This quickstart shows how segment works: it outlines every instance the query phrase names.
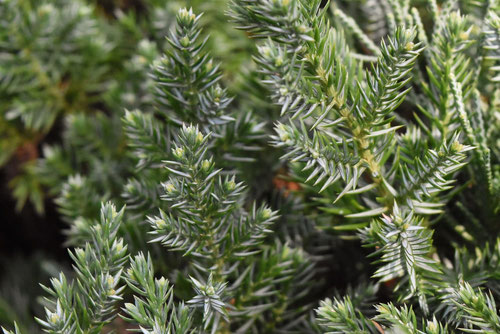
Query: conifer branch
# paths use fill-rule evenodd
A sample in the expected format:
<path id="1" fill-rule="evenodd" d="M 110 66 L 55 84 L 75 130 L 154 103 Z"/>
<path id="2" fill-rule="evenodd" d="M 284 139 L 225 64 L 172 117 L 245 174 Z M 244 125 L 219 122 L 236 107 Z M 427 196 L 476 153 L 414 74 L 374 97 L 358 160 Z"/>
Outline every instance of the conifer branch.
<path id="1" fill-rule="evenodd" d="M 328 299 L 321 304 L 320 308 L 317 309 L 318 316 L 318 320 L 321 326 L 326 329 L 328 334 L 341 333 L 372 334 L 388 332 L 411 334 L 448 334 L 447 328 L 438 322 L 435 318 L 431 321 L 424 320 L 421 327 L 417 322 L 417 318 L 414 311 L 406 306 L 399 308 L 395 306 L 391 303 L 387 304 L 380 304 L 376 306 L 378 313 L 374 318 L 368 319 L 356 309 L 348 297 L 344 297 L 342 301 L 335 299 L 333 302 Z"/>
<path id="2" fill-rule="evenodd" d="M 374 318 L 378 321 L 389 323 L 392 331 L 408 334 L 447 334 L 448 332 L 447 328 L 438 322 L 437 322 L 435 318 L 431 321 L 424 320 L 422 327 L 422 329 L 419 329 L 416 316 L 413 310 L 405 306 L 398 308 L 391 303 L 387 304 L 381 304 L 377 306 L 377 311 L 380 313 Z"/>
<path id="3" fill-rule="evenodd" d="M 468 326 L 462 329 L 465 332 L 474 333 L 478 332 L 478 327 L 481 332 L 491 334 L 500 332 L 500 318 L 497 312 L 497 308 L 492 294 L 486 295 L 481 292 L 474 289 L 466 282 L 464 282 L 455 293 L 455 298 L 454 302 L 461 313 L 461 316 L 465 318 Z"/>
<path id="4" fill-rule="evenodd" d="M 230 9 L 229 14 L 236 24 L 238 29 L 246 30 L 257 38 L 268 37 L 284 44 L 290 45 L 293 50 L 298 50 L 301 44 L 312 40 L 311 34 L 312 28 L 310 18 L 318 12 L 321 1 L 315 0 L 311 1 L 295 0 L 232 0 L 230 3 Z"/>
<path id="5" fill-rule="evenodd" d="M 284 159 L 289 159 L 291 163 L 302 161 L 306 163 L 302 170 L 308 173 L 309 175 L 305 182 L 314 181 L 314 185 L 323 184 L 320 192 L 341 178 L 347 185 L 344 189 L 344 193 L 352 189 L 356 188 L 357 182 L 364 169 L 359 166 L 359 158 L 355 147 L 345 139 L 338 142 L 317 131 L 313 131 L 312 139 L 309 136 L 307 130 L 303 124 L 301 129 L 297 129 L 292 123 L 289 125 L 279 124 L 275 127 L 278 135 L 273 137 L 273 144 L 278 147 L 286 147 L 289 152 L 281 158 Z"/>
<path id="6" fill-rule="evenodd" d="M 467 319 L 459 314 L 464 312 L 457 304 L 457 299 L 458 291 L 463 288 L 464 280 L 470 287 L 470 289 L 476 290 L 483 287 L 495 292 L 498 286 L 498 271 L 500 267 L 500 239 L 497 239 L 494 245 L 487 244 L 482 247 L 476 247 L 473 253 L 469 252 L 466 248 L 457 249 L 455 252 L 454 262 L 452 267 L 448 266 L 442 268 L 444 272 L 444 279 L 447 287 L 443 288 L 439 292 L 440 305 L 436 309 L 436 313 L 441 314 L 446 321 L 456 327 L 467 325 Z"/>
<path id="7" fill-rule="evenodd" d="M 361 232 L 361 238 L 365 243 L 379 248 L 373 254 L 374 256 L 381 255 L 380 262 L 384 263 L 383 267 L 378 268 L 374 275 L 382 281 L 387 281 L 395 278 L 404 276 L 408 279 L 410 287 L 410 293 L 408 297 L 417 294 L 421 301 L 421 306 L 426 307 L 425 296 L 429 284 L 436 279 L 435 276 L 441 272 L 435 261 L 429 258 L 432 244 L 432 232 L 424 226 L 422 220 L 411 212 L 406 213 L 400 211 L 396 203 L 393 207 L 393 214 L 391 217 L 385 216 L 380 220 L 375 221 Z"/>
<path id="8" fill-rule="evenodd" d="M 484 111 L 481 102 L 480 93 L 476 90 L 472 93 L 473 95 L 471 104 L 472 114 L 470 120 L 472 124 L 474 137 L 477 147 L 475 151 L 481 165 L 481 171 L 484 175 L 487 183 L 487 187 L 490 194 L 494 194 L 493 183 L 494 178 L 492 173 L 491 158 L 491 151 L 488 145 L 486 130 L 486 126 L 483 115 Z"/>
<path id="9" fill-rule="evenodd" d="M 328 334 L 342 333 L 361 334 L 369 334 L 375 332 L 375 326 L 356 309 L 348 296 L 347 296 L 340 300 L 335 299 L 333 300 L 327 299 L 321 302 L 320 307 L 316 310 L 318 322 L 321 327 L 325 329 Z"/>
<path id="10" fill-rule="evenodd" d="M 419 44 L 414 44 L 416 32 L 412 30 L 397 29 L 393 38 L 389 39 L 387 45 L 383 40 L 381 46 L 381 54 L 377 62 L 367 79 L 368 83 L 366 89 L 362 88 L 359 90 L 363 97 L 362 101 L 356 110 L 363 129 L 370 129 L 370 126 L 378 126 L 383 125 L 391 120 L 387 118 L 401 103 L 410 89 L 403 89 L 411 80 L 410 72 L 412 71 L 416 61 L 422 50 Z"/>
<path id="11" fill-rule="evenodd" d="M 195 307 L 203 309 L 203 327 L 205 331 L 212 325 L 212 332 L 216 331 L 222 317 L 227 322 L 229 319 L 227 310 L 228 306 L 223 300 L 224 293 L 227 283 L 214 282 L 212 273 L 210 275 L 206 283 L 202 283 L 191 276 L 191 279 L 196 295 L 187 303 Z"/>
<path id="12" fill-rule="evenodd" d="M 472 71 L 469 70 L 470 66 L 470 59 L 465 53 L 472 43 L 470 39 L 471 27 L 467 19 L 456 12 L 453 12 L 448 15 L 444 15 L 439 21 L 438 26 L 434 31 L 434 35 L 432 39 L 434 47 L 430 49 L 430 63 L 427 67 L 427 74 L 429 78 L 429 83 L 422 82 L 422 88 L 429 100 L 429 107 L 431 110 L 425 112 L 426 116 L 432 121 L 432 125 L 436 126 L 441 135 L 437 140 L 442 142 L 452 136 L 458 127 L 459 121 L 458 115 L 449 108 L 452 102 L 451 100 L 452 74 L 457 82 L 467 88 L 471 87 L 470 83 L 472 79 Z M 468 98 L 471 91 L 467 90 L 462 93 L 465 102 Z"/>
<path id="13" fill-rule="evenodd" d="M 498 1 L 372 0 L 357 1 L 285 0 L 227 0 L 231 19 L 244 33 L 229 30 L 218 1 L 204 1 L 204 19 L 185 8 L 175 12 L 162 1 L 109 2 L 121 10 L 108 11 L 106 5 L 87 6 L 80 0 L 67 4 L 57 0 L 0 1 L 0 84 L 0 164 L 7 161 L 18 176 L 12 181 L 19 204 L 29 199 L 41 209 L 45 193 L 54 198 L 61 216 L 69 223 L 67 242 L 82 247 L 70 252 L 75 273 L 53 277 L 44 305 L 47 313 L 36 321 L 49 333 L 98 333 L 113 330 L 117 305 L 133 331 L 148 333 L 395 333 L 500 332 L 497 306 L 500 299 L 500 244 L 498 225 L 500 179 L 498 133 Z M 10 333 L 37 328 L 16 313 L 20 303 L 0 296 L 0 314 L 14 315 Z M 40 160 L 36 156 L 52 123 L 65 127 L 60 137 L 54 130 Z M 105 203 L 98 219 L 99 204 L 109 199 L 129 203 L 126 214 Z M 353 239 L 373 249 L 375 269 Z M 128 251 L 121 237 L 137 252 L 127 271 Z M 200 26 L 211 28 L 212 39 L 205 38 Z M 28 158 L 11 145 L 25 145 Z M 367 274 L 382 283 L 366 284 Z M 344 285 L 359 280 L 355 291 Z M 254 65 L 246 54 L 256 50 Z M 163 43 L 161 38 L 172 25 L 173 29 Z M 229 63 L 217 65 L 210 55 Z M 63 125 L 58 116 L 69 113 Z"/>
<path id="14" fill-rule="evenodd" d="M 166 132 L 162 123 L 155 120 L 152 115 L 146 114 L 139 111 L 126 111 L 123 119 L 123 123 L 127 136 L 130 140 L 129 145 L 134 151 L 135 156 L 138 158 L 137 168 L 141 170 L 152 163 L 154 168 L 157 163 L 168 158 L 169 142 L 165 139 L 171 137 Z"/>
<path id="15" fill-rule="evenodd" d="M 178 333 L 185 334 L 194 332 L 192 321 L 192 314 L 182 302 L 176 307 L 174 304 L 173 286 L 171 286 L 168 280 L 163 277 L 158 279 L 153 276 L 155 271 L 149 253 L 147 257 L 140 253 L 132 259 L 125 278 L 127 284 L 134 293 L 134 303 L 125 303 L 124 310 L 126 314 L 123 318 L 140 326 L 142 333 L 150 334 L 157 333 Z"/>
<path id="16" fill-rule="evenodd" d="M 204 51 L 207 39 L 199 41 L 201 32 L 199 25 L 200 15 L 196 16 L 192 11 L 184 8 L 179 11 L 176 17 L 177 25 L 175 32 L 171 32 L 168 42 L 171 47 L 167 49 L 166 54 L 154 68 L 153 78 L 156 83 L 156 89 L 157 101 L 166 114 L 167 118 L 178 126 L 182 126 L 182 122 L 199 122 L 204 126 L 222 124 L 234 120 L 223 113 L 232 99 L 227 96 L 227 92 L 218 83 L 222 77 L 218 66 Z"/>
<path id="17" fill-rule="evenodd" d="M 162 198 L 170 203 L 170 209 L 172 213 L 168 215 L 160 210 L 160 216 L 148 218 L 152 228 L 152 234 L 157 237 L 152 241 L 160 242 L 166 246 L 197 257 L 210 259 L 209 267 L 215 271 L 215 281 L 220 280 L 222 274 L 227 275 L 229 257 L 243 257 L 252 255 L 256 247 L 270 231 L 268 228 L 276 218 L 276 213 L 264 206 L 258 208 L 254 206 L 251 214 L 242 209 L 243 187 L 242 183 L 235 183 L 234 178 L 224 177 L 220 175 L 221 170 L 216 170 L 212 159 L 207 154 L 209 135 L 205 136 L 196 128 L 192 126 L 184 126 L 179 134 L 178 142 L 173 150 L 174 161 L 167 162 L 167 169 L 172 173 L 169 181 L 164 184 L 165 194 Z"/>
<path id="18" fill-rule="evenodd" d="M 115 314 L 115 304 L 120 300 L 124 287 L 120 285 L 121 276 L 123 268 L 128 259 L 127 248 L 122 239 L 116 236 L 124 213 L 124 209 L 117 212 L 113 204 L 108 203 L 102 205 L 100 222 L 92 227 L 90 238 L 83 248 L 76 248 L 70 255 L 75 264 L 76 279 L 72 282 L 68 281 L 64 273 L 51 280 L 51 287 L 43 287 L 51 297 L 45 298 L 49 306 L 45 308 L 46 312 L 46 320 L 36 319 L 48 333 L 66 333 L 70 332 L 83 333 L 100 333 L 104 325 L 110 322 Z"/>
<path id="19" fill-rule="evenodd" d="M 255 331 L 259 328 L 265 328 L 270 331 L 274 331 L 300 320 L 308 309 L 307 307 L 297 308 L 293 306 L 305 299 L 313 287 L 307 282 L 316 272 L 310 257 L 301 248 L 292 248 L 276 240 L 274 245 L 265 247 L 254 262 L 245 267 L 240 269 L 238 280 L 232 285 L 228 287 L 229 291 L 239 291 L 234 301 L 234 308 L 229 313 L 231 317 L 241 319 L 239 323 L 238 332 L 243 332 L 251 330 Z"/>
<path id="20" fill-rule="evenodd" d="M 440 212 L 435 209 L 439 206 L 425 200 L 435 196 L 435 194 L 451 188 L 451 184 L 455 181 L 446 179 L 447 176 L 457 171 L 465 164 L 462 161 L 467 157 L 463 154 L 472 149 L 472 147 L 463 145 L 458 142 L 458 136 L 451 139 L 449 144 L 445 142 L 437 152 L 433 150 L 428 150 L 422 158 L 416 157 L 413 163 L 407 165 L 402 163 L 400 168 L 401 180 L 401 185 L 397 200 L 401 203 L 406 203 L 410 208 L 414 208 L 417 213 L 426 214 L 434 214 Z"/>
<path id="21" fill-rule="evenodd" d="M 491 81 L 494 83 L 498 83 L 500 80 L 500 16 L 492 10 L 488 12 L 486 22 L 486 30 L 483 32 L 485 41 L 483 47 L 486 52 L 485 60 L 492 62 L 492 66 L 488 67 L 491 77 Z"/>

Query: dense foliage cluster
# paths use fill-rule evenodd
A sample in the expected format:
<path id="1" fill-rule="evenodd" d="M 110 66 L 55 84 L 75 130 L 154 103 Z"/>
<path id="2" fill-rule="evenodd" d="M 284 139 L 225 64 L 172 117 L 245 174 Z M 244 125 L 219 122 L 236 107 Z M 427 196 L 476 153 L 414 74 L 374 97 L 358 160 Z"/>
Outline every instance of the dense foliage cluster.
<path id="1" fill-rule="evenodd" d="M 244 0 L 190 1 L 191 8 L 181 1 L 142 0 L 133 5 L 123 1 L 0 0 L 0 164 L 17 168 L 10 185 L 21 209 L 28 199 L 42 214 L 46 197 L 53 200 L 67 225 L 66 236 L 74 269 L 61 271 L 45 286 L 44 313 L 35 311 L 37 325 L 30 323 L 12 301 L 0 304 L 11 316 L 4 324 L 6 334 L 42 330 L 48 333 L 108 333 L 123 323 L 128 330 L 150 333 L 500 333 L 500 72 L 500 2 L 496 0 L 370 0 L 348 1 L 292 0 Z"/>

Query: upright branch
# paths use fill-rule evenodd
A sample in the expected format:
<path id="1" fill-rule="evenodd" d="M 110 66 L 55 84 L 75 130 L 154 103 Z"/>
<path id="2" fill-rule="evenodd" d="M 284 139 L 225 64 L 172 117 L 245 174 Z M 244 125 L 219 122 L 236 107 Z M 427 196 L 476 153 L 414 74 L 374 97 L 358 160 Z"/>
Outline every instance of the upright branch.
<path id="1" fill-rule="evenodd" d="M 166 51 L 166 55 L 154 66 L 153 78 L 156 83 L 156 89 L 157 103 L 168 120 L 179 126 L 184 122 L 198 122 L 204 127 L 210 125 L 226 123 L 234 119 L 223 113 L 232 99 L 227 96 L 227 91 L 220 86 L 221 73 L 219 69 L 219 65 L 214 62 L 205 50 L 207 39 L 200 40 L 201 29 L 199 25 L 200 15 L 196 16 L 191 10 L 183 8 L 177 14 L 176 18 L 177 24 L 176 28 L 167 39 L 170 46 Z"/>
<path id="2" fill-rule="evenodd" d="M 123 240 L 116 235 L 124 213 L 124 208 L 117 212 L 113 203 L 102 204 L 100 222 L 95 224 L 90 231 L 90 238 L 83 248 L 77 248 L 69 254 L 74 262 L 74 269 L 77 275 L 73 281 L 68 281 L 65 274 L 61 272 L 58 278 L 51 279 L 51 287 L 43 287 L 51 297 L 44 298 L 48 305 L 45 309 L 46 319 L 36 319 L 49 334 L 61 334 L 70 332 L 79 333 L 100 333 L 105 325 L 111 322 L 116 314 L 116 305 L 122 298 L 121 296 L 125 287 L 121 283 L 121 278 L 123 267 L 128 262 L 127 246 L 123 244 Z"/>

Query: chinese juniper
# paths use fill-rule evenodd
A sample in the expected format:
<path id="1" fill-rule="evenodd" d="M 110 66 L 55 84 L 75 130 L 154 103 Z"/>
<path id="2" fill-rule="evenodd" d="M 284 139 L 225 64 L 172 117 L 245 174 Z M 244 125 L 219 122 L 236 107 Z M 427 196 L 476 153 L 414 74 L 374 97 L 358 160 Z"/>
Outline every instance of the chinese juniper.
<path id="1" fill-rule="evenodd" d="M 114 206 L 108 203 L 102 206 L 100 222 L 94 225 L 91 229 L 89 240 L 83 248 L 77 248 L 69 254 L 74 262 L 75 279 L 70 283 L 62 272 L 59 277 L 51 280 L 52 287 L 43 288 L 54 298 L 47 298 L 46 320 L 37 319 L 44 329 L 50 333 L 67 333 L 71 332 L 100 333 L 104 325 L 114 317 L 115 304 L 120 300 L 124 287 L 120 285 L 123 267 L 128 259 L 127 247 L 123 244 L 123 239 L 116 236 L 124 211 L 117 212 Z"/>
<path id="2" fill-rule="evenodd" d="M 500 2 L 496 0 L 465 1 L 407 0 L 324 1 L 316 0 L 228 0 L 193 8 L 206 10 L 204 17 L 182 7 L 176 14 L 161 1 L 144 1 L 149 16 L 171 20 L 175 25 L 166 34 L 165 22 L 150 26 L 132 14 L 121 13 L 113 30 L 112 21 L 99 23 L 112 35 L 135 30 L 135 41 L 116 40 L 118 51 L 99 49 L 99 59 L 76 58 L 78 66 L 117 54 L 126 58 L 123 74 L 92 69 L 100 88 L 110 79 L 115 87 L 95 96 L 83 88 L 78 93 L 103 98 L 104 110 L 92 113 L 58 105 L 54 94 L 62 94 L 59 74 L 65 65 L 77 69 L 72 56 L 48 64 L 55 66 L 54 77 L 40 82 L 33 65 L 45 60 L 43 50 L 27 59 L 13 56 L 16 45 L 8 39 L 19 15 L 28 15 L 29 21 L 44 26 L 43 15 L 63 15 L 64 6 L 44 10 L 25 0 L 18 9 L 13 1 L 2 2 L 1 67 L 14 69 L 1 82 L 2 123 L 45 133 L 60 113 L 67 113 L 60 145 L 45 146 L 42 158 L 28 164 L 25 184 L 18 180 L 16 194 L 22 200 L 42 186 L 52 195 L 67 226 L 68 243 L 76 249 L 70 252 L 74 270 L 52 279 L 43 304 L 47 313 L 36 320 L 49 333 L 109 333 L 120 318 L 130 325 L 128 329 L 144 333 L 500 333 L 500 268 L 500 83 Z M 252 55 L 225 66 L 231 57 L 220 55 L 218 25 L 236 36 L 241 49 Z M 79 34 L 67 38 L 88 42 L 99 29 L 76 30 Z M 44 42 L 28 31 L 21 35 L 33 45 Z M 100 22 L 89 9 L 78 10 L 88 20 Z M 42 30 L 55 39 L 61 28 L 56 26 Z M 21 322 L 4 333 L 24 333 Z M 224 23 L 210 21 L 220 19 L 221 5 L 226 9 Z M 42 113 L 32 114 L 35 105 L 43 105 Z M 11 123 L 19 117 L 23 125 Z M 123 208 L 118 212 L 110 201 Z M 165 43 L 158 35 L 167 34 Z"/>

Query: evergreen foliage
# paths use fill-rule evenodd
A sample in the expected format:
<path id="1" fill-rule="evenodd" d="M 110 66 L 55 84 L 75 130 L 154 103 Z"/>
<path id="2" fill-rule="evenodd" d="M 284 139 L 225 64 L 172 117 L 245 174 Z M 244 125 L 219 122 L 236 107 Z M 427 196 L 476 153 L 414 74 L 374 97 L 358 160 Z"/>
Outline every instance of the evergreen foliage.
<path id="1" fill-rule="evenodd" d="M 123 267 L 127 263 L 128 257 L 127 248 L 122 239 L 117 237 L 118 228 L 125 210 L 117 212 L 114 206 L 109 203 L 101 207 L 101 217 L 100 222 L 94 225 L 91 231 L 91 235 L 84 248 L 76 248 L 70 255 L 74 262 L 74 269 L 76 276 L 73 281 L 69 281 L 63 273 L 51 280 L 52 287 L 45 287 L 46 292 L 52 297 L 47 298 L 46 320 L 37 319 L 47 333 L 100 333 L 104 325 L 110 322 L 115 314 L 114 310 L 116 303 L 120 300 L 124 288 L 120 283 Z"/>
<path id="2" fill-rule="evenodd" d="M 20 208 L 29 198 L 41 213 L 45 195 L 53 199 L 65 224 L 73 270 L 52 278 L 44 299 L 45 315 L 36 319 L 46 333 L 110 333 L 118 321 L 127 321 L 130 330 L 145 333 L 500 333 L 500 266 L 500 119 L 499 115 L 500 1 L 386 0 L 346 1 L 294 0 L 232 0 L 194 3 L 190 9 L 159 0 L 138 1 L 138 9 L 119 9 L 120 2 L 112 3 L 112 13 L 99 5 L 83 2 L 9 0 L 0 2 L 0 127 L 5 128 L 0 163 L 18 164 L 18 172 L 12 183 Z M 15 161 L 19 147 L 35 147 L 60 126 L 63 130 L 59 140 L 43 147 L 41 155 Z M 8 323 L 3 333 L 22 333 L 28 325 Z"/>

